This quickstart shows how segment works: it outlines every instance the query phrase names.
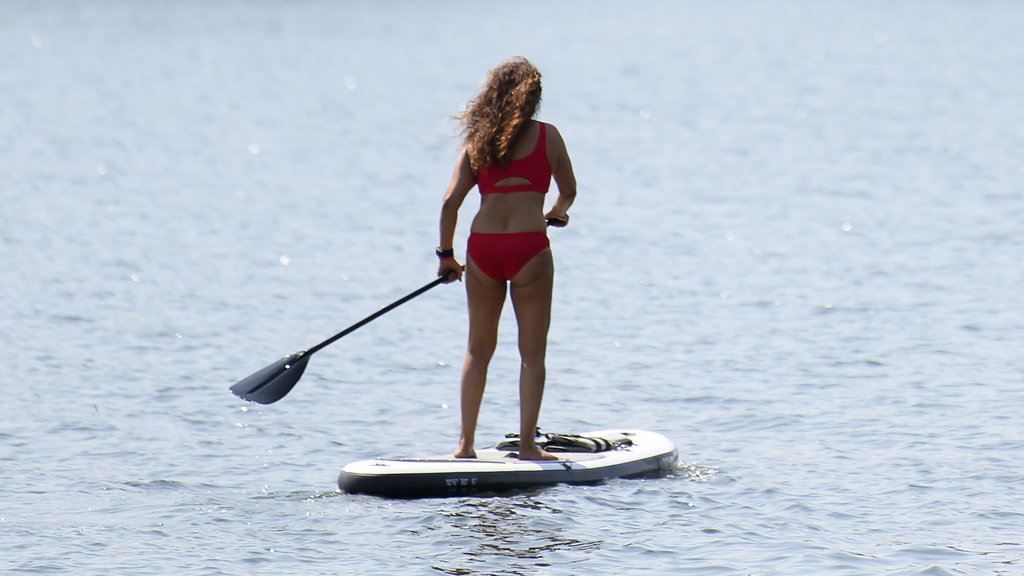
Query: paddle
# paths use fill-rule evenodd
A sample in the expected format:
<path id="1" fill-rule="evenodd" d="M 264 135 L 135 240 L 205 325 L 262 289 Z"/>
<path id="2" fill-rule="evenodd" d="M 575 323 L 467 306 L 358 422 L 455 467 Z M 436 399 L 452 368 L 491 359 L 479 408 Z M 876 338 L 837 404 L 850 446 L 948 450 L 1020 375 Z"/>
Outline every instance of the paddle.
<path id="1" fill-rule="evenodd" d="M 283 398 L 295 385 L 301 377 L 312 354 L 395 308 L 444 282 L 447 277 L 437 279 L 376 312 L 308 350 L 296 352 L 285 357 L 231 386 L 230 391 L 237 397 L 258 404 L 271 404 Z M 563 227 L 568 223 L 568 219 L 547 218 L 546 222 L 548 226 Z"/>
<path id="2" fill-rule="evenodd" d="M 308 350 L 300 351 L 285 357 L 231 386 L 230 391 L 239 398 L 259 404 L 271 404 L 283 398 L 294 386 L 301 377 L 312 354 L 395 308 L 444 282 L 447 277 L 441 277 L 396 301 L 315 346 Z"/>

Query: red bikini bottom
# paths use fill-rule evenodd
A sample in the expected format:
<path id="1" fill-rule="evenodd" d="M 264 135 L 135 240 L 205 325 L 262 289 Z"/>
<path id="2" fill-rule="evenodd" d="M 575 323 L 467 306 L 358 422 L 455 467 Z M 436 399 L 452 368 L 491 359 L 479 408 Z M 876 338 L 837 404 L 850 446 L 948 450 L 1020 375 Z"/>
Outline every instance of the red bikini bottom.
<path id="1" fill-rule="evenodd" d="M 471 233 L 468 240 L 467 253 L 476 265 L 486 274 L 495 280 L 504 281 L 510 280 L 535 256 L 550 245 L 549 240 L 544 232 L 520 232 L 518 233 Z"/>

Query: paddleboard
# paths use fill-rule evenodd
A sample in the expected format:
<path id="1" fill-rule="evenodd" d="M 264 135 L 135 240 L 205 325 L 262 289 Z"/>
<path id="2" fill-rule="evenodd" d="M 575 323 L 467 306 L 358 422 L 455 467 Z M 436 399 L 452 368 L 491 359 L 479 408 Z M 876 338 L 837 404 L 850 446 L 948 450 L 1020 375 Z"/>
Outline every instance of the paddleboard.
<path id="1" fill-rule="evenodd" d="M 557 452 L 558 461 L 520 461 L 509 442 L 500 442 L 497 447 L 477 451 L 477 459 L 455 459 L 451 455 L 425 458 L 380 458 L 350 463 L 342 469 L 338 482 L 339 488 L 346 492 L 401 498 L 438 497 L 496 493 L 561 483 L 594 483 L 611 478 L 643 476 L 672 468 L 678 459 L 677 449 L 669 439 L 658 433 L 640 430 L 609 429 L 583 433 L 572 438 L 594 439 L 577 444 L 600 444 L 599 452 Z M 550 451 L 556 447 L 546 447 Z"/>

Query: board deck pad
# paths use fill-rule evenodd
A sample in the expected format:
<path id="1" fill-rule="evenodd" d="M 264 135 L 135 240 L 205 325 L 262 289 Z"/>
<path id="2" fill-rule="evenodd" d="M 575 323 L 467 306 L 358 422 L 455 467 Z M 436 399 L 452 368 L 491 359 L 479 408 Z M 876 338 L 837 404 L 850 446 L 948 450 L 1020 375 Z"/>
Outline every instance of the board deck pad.
<path id="1" fill-rule="evenodd" d="M 513 460 L 519 462 L 517 458 L 509 457 L 510 452 L 491 449 L 477 450 L 477 457 L 468 459 L 455 458 L 451 455 L 444 455 L 422 458 L 394 458 L 386 459 L 380 458 L 376 460 L 385 460 L 389 462 L 454 462 L 462 464 L 477 462 L 503 463 Z M 569 461 L 582 461 L 604 457 L 599 453 L 551 453 L 559 458 L 558 460 L 548 462 Z"/>
<path id="2" fill-rule="evenodd" d="M 594 483 L 611 478 L 644 476 L 671 469 L 679 458 L 672 441 L 657 433 L 639 430 L 611 429 L 584 433 L 580 436 L 606 439 L 618 445 L 616 449 L 600 452 L 557 452 L 558 459 L 547 461 L 520 461 L 507 450 L 487 449 L 477 451 L 477 458 L 457 459 L 450 455 L 421 458 L 381 458 L 354 462 L 344 467 L 338 479 L 339 488 L 346 492 L 401 498 L 438 497 L 478 494 L 493 494 L 561 483 Z"/>

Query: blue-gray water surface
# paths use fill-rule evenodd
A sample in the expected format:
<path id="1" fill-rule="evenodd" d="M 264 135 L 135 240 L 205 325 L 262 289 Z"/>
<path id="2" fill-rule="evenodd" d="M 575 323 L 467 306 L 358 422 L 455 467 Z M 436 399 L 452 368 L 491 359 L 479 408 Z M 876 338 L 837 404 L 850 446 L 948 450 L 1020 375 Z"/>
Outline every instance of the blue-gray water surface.
<path id="1" fill-rule="evenodd" d="M 1009 1 L 434 2 L 112 1 L 2 2 L 0 9 L 0 572 L 12 574 L 913 574 L 1024 574 L 1024 304 L 1024 41 L 1024 3 Z M 227 386 L 285 354 L 310 346 L 434 278 L 437 215 L 458 146 L 453 115 L 475 93 L 488 68 L 517 53 L 534 60 L 546 79 L 541 119 L 558 126 L 569 146 L 581 187 L 570 227 L 550 231 L 557 271 L 542 428 L 570 432 L 617 426 L 657 430 L 678 444 L 681 464 L 668 476 L 549 488 L 501 497 L 401 501 L 337 493 L 336 476 L 345 462 L 372 457 L 435 454 L 453 450 L 458 433 L 458 379 L 467 330 L 463 287 L 438 287 L 318 353 L 292 394 L 270 406 L 249 405 L 228 394 Z M 519 427 L 514 316 L 507 306 L 481 418 L 481 445 Z M 456 245 L 461 258 L 476 201 L 463 207 Z"/>

